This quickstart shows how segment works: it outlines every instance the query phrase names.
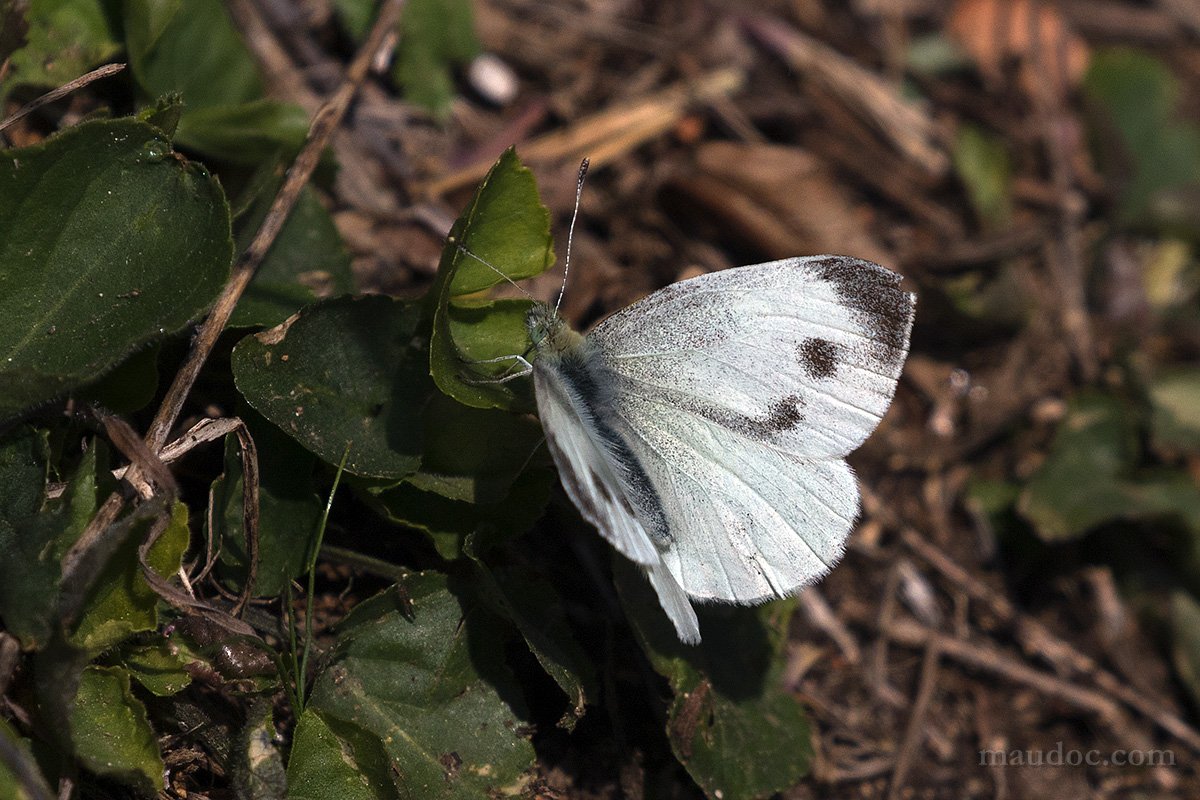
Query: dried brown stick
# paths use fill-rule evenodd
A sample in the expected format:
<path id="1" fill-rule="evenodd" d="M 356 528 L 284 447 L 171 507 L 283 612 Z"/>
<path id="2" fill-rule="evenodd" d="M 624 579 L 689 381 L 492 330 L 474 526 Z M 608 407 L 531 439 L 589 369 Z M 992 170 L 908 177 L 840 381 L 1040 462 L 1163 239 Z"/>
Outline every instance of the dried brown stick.
<path id="1" fill-rule="evenodd" d="M 744 79 L 743 73 L 734 69 L 720 69 L 702 76 L 694 81 L 678 84 L 656 93 L 605 110 L 577 121 L 569 127 L 548 133 L 521 146 L 521 157 L 528 163 L 568 160 L 576 164 L 580 158 L 587 157 L 595 168 L 662 134 L 671 128 L 689 108 L 726 96 L 741 86 Z M 434 197 L 478 181 L 492 165 L 493 157 L 488 157 L 430 181 L 416 190 L 419 195 Z"/>
<path id="2" fill-rule="evenodd" d="M 125 69 L 126 64 L 108 64 L 91 71 L 43 95 L 28 103 L 8 118 L 0 122 L 0 131 L 2 131 L 42 106 L 56 101 L 67 95 L 96 81 L 118 73 Z"/>
<path id="3" fill-rule="evenodd" d="M 404 0 L 386 0 L 368 38 L 351 63 L 340 87 L 318 111 L 312 122 L 306 142 L 289 170 L 277 195 L 253 240 L 235 263 L 231 276 L 212 311 L 199 330 L 187 358 L 177 374 L 146 436 L 147 443 L 155 450 L 162 448 L 203 365 L 232 314 L 237 303 L 282 228 L 319 161 L 321 154 L 344 116 L 355 93 L 379 60 L 380 53 L 388 47 Z"/>
<path id="4" fill-rule="evenodd" d="M 976 579 L 946 554 L 911 528 L 902 528 L 900 533 L 902 542 L 944 577 L 959 587 L 972 599 L 984 604 L 1002 621 L 1013 626 L 1018 641 L 1027 653 L 1044 658 L 1068 674 L 1088 677 L 1101 689 L 1155 723 L 1167 732 L 1200 752 L 1200 734 L 1177 714 L 1125 683 L 1090 657 L 1057 636 L 1039 622 L 1023 614 L 1005 597 Z"/>
<path id="5" fill-rule="evenodd" d="M 1094 714 L 1108 723 L 1120 722 L 1125 716 L 1119 703 L 1106 695 L 1029 666 L 987 643 L 957 639 L 908 620 L 898 619 L 889 622 L 883 633 L 893 641 L 917 649 L 936 645 L 943 655 L 967 666 L 999 676 L 1032 689 L 1044 695 L 1062 700 L 1076 707 Z"/>
<path id="6" fill-rule="evenodd" d="M 923 726 L 927 718 L 930 705 L 936 689 L 940 672 L 939 661 L 941 654 L 940 644 L 936 639 L 932 639 L 925 649 L 920 681 L 917 694 L 896 761 L 888 793 L 888 800 L 896 800 L 901 794 L 909 770 L 915 761 L 924 738 Z"/>

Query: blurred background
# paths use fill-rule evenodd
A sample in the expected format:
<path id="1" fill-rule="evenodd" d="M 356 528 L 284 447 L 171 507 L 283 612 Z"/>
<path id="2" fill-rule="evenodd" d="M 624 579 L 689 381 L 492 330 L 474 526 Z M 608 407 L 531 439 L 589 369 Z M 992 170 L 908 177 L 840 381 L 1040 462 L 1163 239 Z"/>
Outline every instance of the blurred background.
<path id="1" fill-rule="evenodd" d="M 318 196 L 346 247 L 356 290 L 414 297 L 431 286 L 448 228 L 498 154 L 514 143 L 551 209 L 561 257 L 580 158 L 591 157 L 563 313 L 581 327 L 672 281 L 727 267 L 796 255 L 845 253 L 900 271 L 919 299 L 911 354 L 893 407 L 879 430 L 851 460 L 863 483 L 864 513 L 843 564 L 799 599 L 781 680 L 809 709 L 812 770 L 784 797 L 1200 797 L 1200 264 L 1200 5 L 1192 0 L 793 0 L 789 2 L 410 0 L 391 73 L 366 84 L 335 140 Z M 145 95 L 181 89 L 187 103 L 176 140 L 180 149 L 217 166 L 231 196 L 252 183 L 260 153 L 299 140 L 373 19 L 373 4 L 364 0 L 204 0 L 132 69 Z M 120 53 L 105 4 L 60 4 L 64 15 L 27 31 L 40 50 L 15 52 L 4 80 L 10 103 L 26 100 Z M 613 751 L 585 727 L 547 750 L 537 786 L 546 797 L 653 796 L 654 756 Z M 70 125 L 104 105 L 133 108 L 133 94 L 102 82 L 54 106 L 54 125 Z M 10 146 L 40 141 L 45 122 L 6 130 Z M 562 274 L 553 270 L 528 284 L 535 297 L 553 297 Z M 1004 765 L 983 752 L 1017 753 Z"/>

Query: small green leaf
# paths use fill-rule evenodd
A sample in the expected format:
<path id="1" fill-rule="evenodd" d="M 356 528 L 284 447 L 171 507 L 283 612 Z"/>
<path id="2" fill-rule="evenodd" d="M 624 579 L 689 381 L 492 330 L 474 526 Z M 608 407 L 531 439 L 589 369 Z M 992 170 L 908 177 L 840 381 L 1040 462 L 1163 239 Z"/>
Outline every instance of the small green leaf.
<path id="1" fill-rule="evenodd" d="M 306 187 L 239 303 L 230 322 L 230 326 L 270 326 L 278 324 L 303 307 L 317 300 L 349 293 L 353 288 L 350 258 L 330 215 L 311 188 Z M 280 184 L 279 179 L 264 182 L 252 209 L 236 223 L 238 250 L 245 249 L 257 231 Z"/>
<path id="2" fill-rule="evenodd" d="M 26 14 L 26 45 L 12 53 L 9 65 L 10 73 L 0 88 L 0 98 L 13 86 L 24 85 L 55 87 L 67 83 L 114 56 L 121 48 L 112 40 L 105 17 L 102 3 L 97 0 L 32 0 Z"/>
<path id="3" fill-rule="evenodd" d="M 471 60 L 480 50 L 474 31 L 471 0 L 409 0 L 403 11 L 400 24 L 400 35 L 393 75 L 409 101 L 426 109 L 439 118 L 444 118 L 449 114 L 450 103 L 454 96 L 452 69 Z"/>
<path id="4" fill-rule="evenodd" d="M 0 152 L 0 343 L 0 420 L 100 376 L 135 350 L 182 327 L 209 306 L 227 277 L 232 250 L 227 204 L 219 185 L 204 169 L 173 156 L 164 134 L 146 123 L 125 119 L 84 123 L 36 146 Z"/>
<path id="5" fill-rule="evenodd" d="M 144 108 L 136 115 L 137 119 L 158 128 L 169 138 L 173 139 L 183 112 L 183 104 L 182 95 L 178 92 L 171 92 L 157 98 L 154 105 Z"/>
<path id="6" fill-rule="evenodd" d="M 352 445 L 346 469 L 355 475 L 388 479 L 401 478 L 416 471 L 420 463 L 421 442 L 420 413 L 431 392 L 422 343 L 416 338 L 421 308 L 380 296 L 328 300 L 307 308 L 280 326 L 245 338 L 233 350 L 232 365 L 237 388 L 256 411 L 330 464 L 338 464 L 348 443 Z"/>
<path id="7" fill-rule="evenodd" d="M 124 648 L 120 657 L 120 663 L 137 682 L 153 694 L 160 697 L 173 696 L 191 684 L 192 677 L 184 668 L 191 660 L 185 657 L 165 638 L 153 644 L 141 644 Z"/>
<path id="8" fill-rule="evenodd" d="M 72 644 L 93 653 L 99 653 L 118 643 L 134 633 L 156 629 L 158 622 L 158 596 L 145 581 L 137 555 L 140 537 L 131 536 L 112 556 L 91 590 L 81 618 L 72 636 Z M 166 529 L 147 554 L 147 562 L 159 575 L 170 576 L 178 572 L 184 553 L 189 545 L 188 508 L 182 503 L 176 503 L 172 510 L 172 517 Z"/>
<path id="9" fill-rule="evenodd" d="M 977 214 L 991 228 L 1002 228 L 1008 224 L 1012 213 L 1010 192 L 1011 168 L 1006 144 L 1002 139 L 974 126 L 965 124 L 959 127 L 953 150 L 953 159 L 956 171 L 967 190 Z"/>
<path id="10" fill-rule="evenodd" d="M 667 734 L 676 757 L 710 798 L 764 798 L 795 785 L 807 772 L 812 756 L 807 715 L 798 699 L 781 685 L 788 623 L 796 601 L 783 599 L 753 609 L 719 604 L 697 607 L 704 642 L 695 648 L 681 644 L 640 569 L 620 556 L 614 556 L 615 574 L 621 602 L 654 669 L 669 680 L 673 696 L 668 713 Z"/>
<path id="11" fill-rule="evenodd" d="M 402 798 L 475 798 L 519 793 L 528 779 L 535 755 L 523 725 L 526 716 L 519 690 L 503 660 L 504 625 L 472 600 L 450 592 L 445 576 L 425 572 L 406 577 L 399 592 L 391 591 L 360 604 L 345 622 L 330 663 L 316 680 L 309 707 L 331 721 L 336 719 L 371 732 L 382 743 Z M 401 611 L 410 602 L 411 618 Z"/>
<path id="12" fill-rule="evenodd" d="M 1094 54 L 1083 87 L 1101 118 L 1101 142 L 1106 128 L 1116 129 L 1121 152 L 1114 154 L 1101 148 L 1107 170 L 1124 184 L 1119 210 L 1122 222 L 1128 225 L 1155 225 L 1154 205 L 1158 196 L 1184 187 L 1200 184 L 1200 126 L 1183 122 L 1177 105 L 1182 94 L 1179 82 L 1166 65 L 1152 56 L 1129 48 L 1111 48 Z"/>
<path id="13" fill-rule="evenodd" d="M 114 778 L 130 784 L 143 794 L 150 794 L 163 788 L 163 762 L 143 704 L 131 693 L 129 674 L 120 668 L 91 666 L 84 670 L 71 716 L 71 727 L 74 732 L 76 753 L 81 763 L 93 773 Z"/>
<path id="14" fill-rule="evenodd" d="M 378 739 L 345 723 L 338 724 L 339 733 L 319 714 L 307 709 L 301 716 L 295 730 L 287 774 L 289 800 L 323 800 L 334 797 L 344 800 L 391 800 L 395 795 L 392 779 L 386 768 L 387 757 Z"/>
<path id="15" fill-rule="evenodd" d="M 516 280 L 540 274 L 554 262 L 547 209 L 540 203 L 534 178 L 510 148 L 497 161 L 454 226 L 446 244 L 430 299 L 435 308 L 429 368 L 440 390 L 465 405 L 482 408 L 522 409 L 523 403 L 510 384 L 475 384 L 467 381 L 501 375 L 513 362 L 468 366 L 465 361 L 524 353 L 529 346 L 518 304 L 502 303 L 481 306 L 477 300 L 455 309 L 455 298 L 483 291 L 508 278 Z"/>
<path id="16" fill-rule="evenodd" d="M 1161 452 L 1200 451 L 1200 368 L 1181 368 L 1166 373 L 1155 379 L 1149 388 L 1153 412 L 1151 421 L 1154 446 Z"/>
<path id="17" fill-rule="evenodd" d="M 1067 541 L 1081 536 L 1101 524 L 1118 520 L 1175 517 L 1195 531 L 1200 531 L 1200 491 L 1185 474 L 1139 469 L 1136 422 L 1123 402 L 1114 396 L 1089 393 L 1074 398 L 1041 467 L 1030 477 L 1018 502 L 1019 511 L 1033 524 L 1039 537 L 1048 542 Z"/>
<path id="18" fill-rule="evenodd" d="M 122 16 L 130 68 L 138 82 L 151 98 L 179 92 L 185 104 L 185 114 L 197 109 L 236 104 L 261 98 L 263 91 L 256 64 L 238 35 L 221 0 L 125 0 Z"/>

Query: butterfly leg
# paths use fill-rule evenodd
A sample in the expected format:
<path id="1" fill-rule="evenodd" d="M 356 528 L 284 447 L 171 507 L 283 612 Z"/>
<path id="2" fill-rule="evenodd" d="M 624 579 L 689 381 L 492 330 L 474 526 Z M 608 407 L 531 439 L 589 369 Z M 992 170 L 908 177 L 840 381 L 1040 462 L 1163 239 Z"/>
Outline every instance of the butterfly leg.
<path id="1" fill-rule="evenodd" d="M 473 365 L 512 361 L 512 365 L 497 377 L 477 379 L 462 377 L 463 382 L 474 385 L 502 384 L 529 375 L 532 371 L 533 367 L 523 354 L 512 354 L 489 359 L 477 360 L 466 360 L 465 363 Z M 520 370 L 513 373 L 514 369 Z"/>

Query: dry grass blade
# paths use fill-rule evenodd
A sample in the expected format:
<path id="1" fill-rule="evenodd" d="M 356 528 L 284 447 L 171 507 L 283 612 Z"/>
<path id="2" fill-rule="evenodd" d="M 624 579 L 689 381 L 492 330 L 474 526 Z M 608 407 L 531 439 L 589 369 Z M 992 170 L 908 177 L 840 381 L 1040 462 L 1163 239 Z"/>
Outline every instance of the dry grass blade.
<path id="1" fill-rule="evenodd" d="M 95 69 L 37 98 L 24 106 L 8 118 L 0 122 L 0 132 L 34 111 L 96 81 L 116 74 L 125 69 L 126 64 L 109 64 Z"/>

